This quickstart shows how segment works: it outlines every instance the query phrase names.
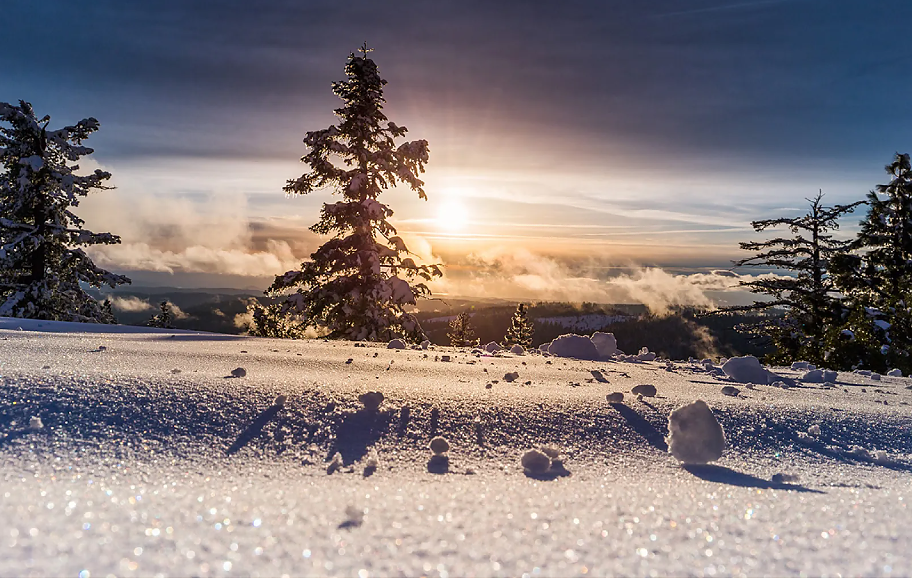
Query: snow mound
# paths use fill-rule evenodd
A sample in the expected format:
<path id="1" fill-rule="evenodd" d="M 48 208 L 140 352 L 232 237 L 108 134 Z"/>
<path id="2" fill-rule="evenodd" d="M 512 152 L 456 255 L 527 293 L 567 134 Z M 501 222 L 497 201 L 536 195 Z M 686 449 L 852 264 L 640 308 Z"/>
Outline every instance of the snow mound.
<path id="1" fill-rule="evenodd" d="M 804 374 L 801 380 L 805 382 L 817 383 L 830 382 L 835 382 L 838 376 L 836 371 L 817 369 L 812 369 Z"/>
<path id="2" fill-rule="evenodd" d="M 595 332 L 591 338 L 592 343 L 594 344 L 600 356 L 605 357 L 613 356 L 619 352 L 616 338 L 613 333 Z"/>
<path id="3" fill-rule="evenodd" d="M 407 344 L 401 339 L 397 338 L 390 341 L 387 346 L 388 349 L 399 349 L 397 350 L 407 349 Z"/>
<path id="4" fill-rule="evenodd" d="M 725 436 L 721 426 L 705 402 L 700 399 L 690 404 L 681 407 L 673 411 L 669 417 L 669 435 L 666 440 L 669 452 L 678 460 L 686 464 L 703 464 L 719 459 L 722 455 L 725 445 Z"/>
<path id="5" fill-rule="evenodd" d="M 621 392 L 614 392 L 606 395 L 607 402 L 612 404 L 617 403 L 622 403 L 625 395 Z"/>
<path id="6" fill-rule="evenodd" d="M 532 449 L 525 452 L 521 459 L 521 464 L 526 471 L 533 474 L 541 474 L 547 472 L 551 467 L 551 459 L 548 455 L 541 451 L 536 449 Z"/>
<path id="7" fill-rule="evenodd" d="M 519 376 L 518 372 L 509 372 L 505 374 L 503 378 L 505 382 L 513 382 L 519 378 Z"/>
<path id="8" fill-rule="evenodd" d="M 638 361 L 654 361 L 658 355 L 654 352 L 650 352 L 647 347 L 643 347 L 639 352 L 636 357 Z"/>
<path id="9" fill-rule="evenodd" d="M 511 347 L 510 352 L 511 353 L 517 355 L 522 355 L 526 352 L 522 345 L 516 344 Z"/>
<path id="10" fill-rule="evenodd" d="M 489 353 L 496 353 L 501 351 L 504 349 L 496 342 L 492 341 L 484 346 L 484 350 Z"/>
<path id="11" fill-rule="evenodd" d="M 655 386 L 651 384 L 642 384 L 636 386 L 632 388 L 631 393 L 638 396 L 649 397 L 655 397 L 657 394 L 657 390 Z"/>
<path id="12" fill-rule="evenodd" d="M 560 336 L 551 342 L 548 347 L 548 353 L 553 356 L 581 359 L 582 360 L 600 360 L 601 357 L 598 350 L 595 345 L 589 337 L 573 334 L 565 334 Z"/>
<path id="13" fill-rule="evenodd" d="M 40 430 L 44 428 L 43 422 L 39 416 L 31 416 L 30 419 L 28 429 L 31 430 Z"/>
<path id="14" fill-rule="evenodd" d="M 770 372 L 763 368 L 757 358 L 753 356 L 746 356 L 731 358 L 722 365 L 722 371 L 736 382 L 758 384 L 765 385 L 769 383 L 770 376 Z"/>
<path id="15" fill-rule="evenodd" d="M 887 374 L 888 376 L 895 377 L 902 377 L 903 375 L 902 370 L 901 370 L 897 368 L 890 370 Z"/>
<path id="16" fill-rule="evenodd" d="M 360 395 L 359 400 L 363 405 L 366 411 L 371 412 L 375 412 L 378 410 L 384 399 L 384 395 L 380 392 L 376 391 L 370 391 Z"/>

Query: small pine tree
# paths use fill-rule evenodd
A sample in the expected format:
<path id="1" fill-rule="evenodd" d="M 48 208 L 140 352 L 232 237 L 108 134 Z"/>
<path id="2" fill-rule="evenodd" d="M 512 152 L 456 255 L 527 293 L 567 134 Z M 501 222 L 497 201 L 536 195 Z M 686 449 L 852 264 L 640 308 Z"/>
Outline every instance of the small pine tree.
<path id="1" fill-rule="evenodd" d="M 112 302 L 110 298 L 106 298 L 101 305 L 101 323 L 117 324 L 117 320 L 113 311 L 113 306 Z"/>
<path id="2" fill-rule="evenodd" d="M 350 54 L 345 70 L 348 79 L 333 83 L 333 91 L 344 103 L 335 112 L 341 122 L 323 130 L 308 132 L 304 141 L 311 149 L 301 160 L 310 166 L 310 171 L 298 179 L 289 180 L 284 189 L 288 195 L 307 194 L 330 186 L 343 197 L 342 201 L 323 205 L 320 221 L 310 228 L 315 233 L 334 236 L 314 252 L 300 269 L 277 277 L 266 294 L 277 296 L 294 291 L 280 306 L 275 314 L 301 319 L 310 326 L 325 328 L 329 338 L 376 341 L 399 337 L 418 342 L 425 336 L 416 318 L 406 308 L 431 292 L 424 283 L 409 284 L 417 277 L 427 281 L 442 274 L 438 266 L 419 266 L 410 258 L 401 256 L 409 250 L 388 220 L 394 212 L 377 199 L 381 191 L 400 182 L 418 193 L 419 198 L 426 199 L 423 183 L 418 177 L 428 159 L 428 141 L 421 140 L 395 145 L 395 139 L 406 135 L 407 129 L 389 121 L 383 112 L 383 81 L 365 44 L 358 55 Z M 333 159 L 341 159 L 343 167 L 334 164 Z"/>
<path id="3" fill-rule="evenodd" d="M 269 304 L 265 306 L 257 303 L 248 307 L 248 312 L 251 316 L 251 321 L 247 327 L 248 334 L 252 336 L 292 339 L 302 339 L 307 337 L 307 330 L 306 323 L 297 317 L 282 313 L 280 304 Z"/>
<path id="4" fill-rule="evenodd" d="M 173 329 L 174 314 L 172 304 L 166 300 L 159 303 L 160 313 L 153 316 L 146 324 L 146 326 L 158 328 Z"/>
<path id="5" fill-rule="evenodd" d="M 849 343 L 853 350 L 870 353 L 859 362 L 864 366 L 878 371 L 897 366 L 907 373 L 912 371 L 912 278 L 912 165 L 909 154 L 896 154 L 892 163 L 884 167 L 890 178 L 889 183 L 876 186 L 867 196 L 869 210 L 852 248 L 856 252 L 845 256 L 834 263 L 834 278 L 855 313 L 854 322 L 845 326 L 856 338 Z M 846 343 L 837 337 L 834 347 Z M 865 342 L 864 337 L 869 338 L 872 342 Z"/>
<path id="6" fill-rule="evenodd" d="M 21 100 L 18 106 L 0 102 L 0 316 L 7 316 L 50 320 L 113 323 L 113 316 L 108 316 L 100 303 L 88 295 L 80 284 L 85 284 L 96 288 L 106 285 L 112 287 L 131 282 L 128 278 L 98 268 L 83 250 L 83 246 L 120 243 L 120 238 L 109 233 L 95 233 L 81 228 L 84 222 L 71 211 L 83 197 L 96 190 L 111 189 L 103 184 L 112 175 L 99 169 L 88 175 L 78 175 L 78 158 L 94 153 L 92 149 L 81 144 L 100 126 L 94 118 L 84 119 L 75 125 L 48 131 L 49 116 L 38 119 L 30 103 Z"/>
<path id="7" fill-rule="evenodd" d="M 776 309 L 785 309 L 785 316 L 772 316 L 765 320 L 741 329 L 770 339 L 777 351 L 767 357 L 769 362 L 786 363 L 796 360 L 807 360 L 819 365 L 824 364 L 826 356 L 826 335 L 839 324 L 844 311 L 829 271 L 830 263 L 847 252 L 852 242 L 835 239 L 830 232 L 839 228 L 839 220 L 862 202 L 831 207 L 822 206 L 822 191 L 813 199 L 808 199 L 810 210 L 804 216 L 754 221 L 751 226 L 758 232 L 783 225 L 793 233 L 793 237 L 777 237 L 763 242 L 741 242 L 741 249 L 756 252 L 754 256 L 734 262 L 736 266 L 763 266 L 794 272 L 794 276 L 761 277 L 739 284 L 753 293 L 766 295 L 773 299 L 755 302 L 751 305 L 722 308 L 722 312 L 760 311 L 768 313 Z"/>
<path id="8" fill-rule="evenodd" d="M 471 315 L 467 312 L 462 312 L 455 317 L 449 324 L 449 331 L 447 335 L 452 346 L 457 347 L 467 347 L 475 345 L 478 343 L 471 321 Z"/>
<path id="9" fill-rule="evenodd" d="M 526 348 L 531 347 L 534 329 L 532 323 L 527 317 L 527 311 L 524 304 L 520 303 L 511 320 L 511 324 L 504 338 L 504 345 L 508 347 L 515 344 L 518 344 Z"/>

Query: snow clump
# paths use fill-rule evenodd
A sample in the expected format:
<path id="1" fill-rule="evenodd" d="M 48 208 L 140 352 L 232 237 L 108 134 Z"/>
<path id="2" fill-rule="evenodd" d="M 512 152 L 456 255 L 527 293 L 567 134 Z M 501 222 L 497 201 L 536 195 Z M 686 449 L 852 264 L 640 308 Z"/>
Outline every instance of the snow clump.
<path id="1" fill-rule="evenodd" d="M 894 368 L 887 373 L 888 376 L 895 377 L 902 377 L 903 375 L 902 370 L 898 369 L 899 368 Z"/>
<path id="2" fill-rule="evenodd" d="M 400 350 L 407 349 L 407 346 L 404 340 L 397 338 L 389 341 L 387 348 L 390 349 L 395 349 Z"/>
<path id="3" fill-rule="evenodd" d="M 815 437 L 820 436 L 821 432 L 821 429 L 819 425 L 815 424 L 811 426 L 808 429 L 807 433 L 810 435 Z"/>
<path id="4" fill-rule="evenodd" d="M 524 453 L 521 459 L 521 464 L 526 472 L 533 474 L 542 474 L 548 471 L 551 466 L 551 459 L 548 455 L 541 451 L 536 449 L 530 449 Z"/>
<path id="5" fill-rule="evenodd" d="M 503 380 L 506 382 L 513 382 L 519 378 L 519 376 L 518 372 L 509 372 L 504 375 Z"/>
<path id="6" fill-rule="evenodd" d="M 581 359 L 582 360 L 600 360 L 601 357 L 598 350 L 595 345 L 589 337 L 575 334 L 565 334 L 560 336 L 551 342 L 548 347 L 548 353 L 553 356 Z"/>
<path id="7" fill-rule="evenodd" d="M 231 376 L 238 378 L 245 377 L 247 373 L 245 369 L 243 367 L 239 367 L 231 371 Z"/>
<path id="8" fill-rule="evenodd" d="M 336 452 L 333 456 L 330 462 L 327 467 L 326 472 L 330 475 L 342 467 L 343 463 L 342 457 L 340 453 Z"/>
<path id="9" fill-rule="evenodd" d="M 622 403 L 625 395 L 621 392 L 614 392 L 606 395 L 607 402 L 613 404 L 618 403 Z"/>
<path id="10" fill-rule="evenodd" d="M 705 402 L 700 399 L 690 404 L 681 407 L 673 411 L 669 417 L 669 435 L 666 439 L 669 452 L 678 460 L 686 464 L 703 464 L 719 459 L 722 455 L 725 445 L 725 436 L 721 426 Z"/>
<path id="11" fill-rule="evenodd" d="M 446 454 L 449 450 L 450 446 L 448 442 L 444 437 L 440 436 L 435 436 L 430 442 L 429 447 L 433 454 L 438 456 Z"/>
<path id="12" fill-rule="evenodd" d="M 654 361 L 658 355 L 654 352 L 650 352 L 647 347 L 642 347 L 637 356 L 636 357 L 638 361 Z"/>
<path id="13" fill-rule="evenodd" d="M 504 349 L 496 342 L 492 341 L 484 346 L 484 350 L 489 353 L 496 353 L 501 351 Z"/>
<path id="14" fill-rule="evenodd" d="M 638 396 L 649 397 L 655 397 L 657 394 L 657 390 L 655 386 L 651 384 L 643 384 L 632 387 L 631 393 Z"/>
<path id="15" fill-rule="evenodd" d="M 600 356 L 605 357 L 613 356 L 619 353 L 617 346 L 617 340 L 613 333 L 595 332 L 591 338 L 592 343 L 594 344 Z"/>
<path id="16" fill-rule="evenodd" d="M 378 410 L 384 399 L 384 395 L 380 392 L 375 391 L 371 391 L 360 395 L 359 400 L 363 405 L 366 411 L 371 412 L 375 412 Z"/>
<path id="17" fill-rule="evenodd" d="M 515 355 L 522 355 L 526 352 L 522 345 L 518 344 L 516 344 L 511 347 L 510 352 L 511 353 Z"/>
<path id="18" fill-rule="evenodd" d="M 430 341 L 426 339 L 421 342 L 420 346 L 422 350 L 427 350 L 430 344 Z"/>
<path id="19" fill-rule="evenodd" d="M 724 386 L 721 391 L 723 395 L 735 397 L 739 395 L 740 391 L 738 388 L 731 386 Z"/>
<path id="20" fill-rule="evenodd" d="M 44 424 L 39 416 L 32 416 L 30 419 L 28 429 L 31 430 L 40 430 L 44 428 Z"/>
<path id="21" fill-rule="evenodd" d="M 722 365 L 723 372 L 737 382 L 759 384 L 764 385 L 769 384 L 770 372 L 763 368 L 757 358 L 753 356 L 744 356 L 731 358 Z"/>

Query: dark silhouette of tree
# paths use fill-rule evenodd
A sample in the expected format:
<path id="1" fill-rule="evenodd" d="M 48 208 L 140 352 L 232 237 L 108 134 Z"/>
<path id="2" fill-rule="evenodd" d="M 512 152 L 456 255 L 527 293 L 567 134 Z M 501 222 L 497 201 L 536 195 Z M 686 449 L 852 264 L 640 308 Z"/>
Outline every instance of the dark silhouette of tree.
<path id="1" fill-rule="evenodd" d="M 806 214 L 799 217 L 762 220 L 751 222 L 757 232 L 784 226 L 793 234 L 764 241 L 739 243 L 742 250 L 757 252 L 754 256 L 734 262 L 736 267 L 756 266 L 787 271 L 793 274 L 761 276 L 739 284 L 753 293 L 769 297 L 749 305 L 723 308 L 721 312 L 767 312 L 770 317 L 742 329 L 771 340 L 777 351 L 766 358 L 772 363 L 783 363 L 801 359 L 823 365 L 826 358 L 826 335 L 841 322 L 844 309 L 830 273 L 830 264 L 849 250 L 852 241 L 835 239 L 831 232 L 839 228 L 839 220 L 863 202 L 827 207 L 822 204 L 823 194 L 819 193 L 814 199 L 807 199 L 811 206 Z M 785 310 L 784 316 L 776 314 L 775 309 Z"/>
<path id="2" fill-rule="evenodd" d="M 300 269 L 277 277 L 267 293 L 274 296 L 293 291 L 279 306 L 276 315 L 294 317 L 311 326 L 325 329 L 329 338 L 376 341 L 399 337 L 417 342 L 424 338 L 420 324 L 407 308 L 416 304 L 416 300 L 431 295 L 425 283 L 410 284 L 416 277 L 427 281 L 442 274 L 437 266 L 418 265 L 409 256 L 407 247 L 388 220 L 394 212 L 377 199 L 382 190 L 401 182 L 426 199 L 423 183 L 418 177 L 428 160 L 428 143 L 421 139 L 396 146 L 395 139 L 406 135 L 407 129 L 389 121 L 383 112 L 383 81 L 365 44 L 358 55 L 351 54 L 345 69 L 347 79 L 332 84 L 333 91 L 343 102 L 343 106 L 335 110 L 339 122 L 323 130 L 308 132 L 303 142 L 311 149 L 301 160 L 310 166 L 310 171 L 298 179 L 289 180 L 284 189 L 288 195 L 301 195 L 330 187 L 344 200 L 323 206 L 320 220 L 310 230 L 333 237 L 315 251 Z"/>
<path id="3" fill-rule="evenodd" d="M 462 312 L 455 317 L 449 324 L 449 331 L 447 334 L 451 345 L 455 347 L 469 347 L 477 344 L 477 340 L 475 336 L 475 331 L 471 322 L 471 315 L 467 312 Z"/>
<path id="4" fill-rule="evenodd" d="M 884 167 L 891 180 L 886 184 L 879 185 L 867 195 L 868 214 L 861 224 L 860 232 L 852 245 L 853 253 L 843 256 L 834 263 L 834 276 L 841 291 L 845 294 L 852 313 L 839 338 L 833 344 L 835 348 L 849 351 L 846 355 L 859 358 L 853 362 L 879 371 L 898 366 L 907 373 L 912 371 L 910 352 L 912 345 L 912 312 L 909 307 L 912 296 L 912 168 L 909 155 L 896 153 L 892 163 Z"/>
<path id="5" fill-rule="evenodd" d="M 94 233 L 82 228 L 84 222 L 73 213 L 72 208 L 91 192 L 111 188 L 104 185 L 111 175 L 99 169 L 85 176 L 77 174 L 79 158 L 93 153 L 92 149 L 81 144 L 100 127 L 96 119 L 89 118 L 57 130 L 48 130 L 49 116 L 38 119 L 30 103 L 21 100 L 18 106 L 0 102 L 0 316 L 6 316 L 64 321 L 115 323 L 113 315 L 83 290 L 81 283 L 97 288 L 106 285 L 112 287 L 131 282 L 128 278 L 98 268 L 81 248 L 88 245 L 120 243 L 120 237 L 107 233 Z"/>
<path id="6" fill-rule="evenodd" d="M 146 324 L 146 326 L 158 328 L 173 329 L 174 315 L 172 304 L 166 300 L 159 303 L 160 313 L 153 316 Z"/>
<path id="7" fill-rule="evenodd" d="M 504 338 L 504 345 L 507 346 L 518 344 L 526 348 L 531 346 L 534 329 L 532 323 L 527 317 L 527 311 L 524 304 L 520 303 L 511 320 L 511 324 Z"/>

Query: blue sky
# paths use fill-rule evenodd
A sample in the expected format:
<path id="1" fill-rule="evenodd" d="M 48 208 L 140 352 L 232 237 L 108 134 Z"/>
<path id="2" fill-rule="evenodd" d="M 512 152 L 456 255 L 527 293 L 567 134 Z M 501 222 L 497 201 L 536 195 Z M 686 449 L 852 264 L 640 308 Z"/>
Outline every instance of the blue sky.
<path id="1" fill-rule="evenodd" d="M 302 174 L 303 134 L 333 123 L 330 83 L 341 78 L 346 55 L 367 40 L 386 80 L 387 116 L 431 144 L 426 204 L 403 190 L 387 193 L 399 226 L 421 252 L 450 264 L 453 272 L 504 267 L 498 256 L 522 249 L 533 259 L 550 259 L 577 272 L 643 264 L 673 268 L 717 268 L 741 256 L 736 243 L 754 237 L 749 220 L 800 213 L 819 188 L 831 203 L 856 201 L 883 178 L 883 167 L 895 152 L 910 150 L 908 25 L 912 4 L 901 1 L 823 0 L 702 0 L 521 2 L 517 1 L 189 2 L 167 0 L 147 3 L 6 0 L 0 47 L 0 101 L 28 100 L 56 126 L 94 115 L 103 127 L 88 143 L 97 150 L 93 160 L 113 173 L 116 188 L 82 204 L 89 226 L 122 234 L 124 244 L 97 259 L 151 283 L 257 285 L 309 254 L 320 240 L 307 231 L 329 193 L 287 200 L 280 190 L 285 180 Z M 845 224 L 849 234 L 861 215 Z"/>

